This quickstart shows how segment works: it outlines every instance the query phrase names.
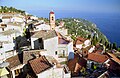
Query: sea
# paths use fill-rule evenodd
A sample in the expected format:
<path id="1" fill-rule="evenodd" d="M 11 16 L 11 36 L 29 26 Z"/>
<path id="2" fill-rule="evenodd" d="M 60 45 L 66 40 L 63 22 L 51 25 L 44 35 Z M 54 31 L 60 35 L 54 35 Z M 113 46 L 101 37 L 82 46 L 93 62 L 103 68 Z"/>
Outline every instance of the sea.
<path id="1" fill-rule="evenodd" d="M 62 11 L 58 10 L 60 11 L 55 11 L 54 10 L 56 19 L 63 18 L 80 18 L 88 20 L 96 24 L 99 29 L 108 39 L 111 43 L 116 43 L 118 47 L 119 45 L 120 47 L 120 13 L 101 13 L 85 12 L 69 11 Z M 43 11 L 39 10 L 34 10 L 28 11 L 27 12 L 31 14 L 39 17 L 43 17 L 48 18 L 49 16 L 49 12 L 51 11 L 47 10 L 41 10 Z"/>

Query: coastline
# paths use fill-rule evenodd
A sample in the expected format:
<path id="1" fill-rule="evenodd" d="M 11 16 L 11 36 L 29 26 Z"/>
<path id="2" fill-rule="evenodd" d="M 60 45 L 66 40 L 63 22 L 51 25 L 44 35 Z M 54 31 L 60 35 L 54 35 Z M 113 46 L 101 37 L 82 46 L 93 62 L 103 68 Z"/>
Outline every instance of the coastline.
<path id="1" fill-rule="evenodd" d="M 71 13 L 67 12 L 60 12 L 56 11 L 56 17 L 57 19 L 62 18 L 72 18 L 70 17 L 76 18 L 80 18 L 85 19 L 92 22 L 96 24 L 99 29 L 108 39 L 111 43 L 115 43 L 113 42 L 117 43 L 117 46 L 120 46 L 120 40 L 119 40 L 120 38 L 119 33 L 120 35 L 120 30 L 119 32 L 120 26 L 120 21 L 119 23 L 120 19 L 120 14 L 114 14 L 114 13 L 102 15 L 104 14 L 100 13 L 102 14 L 98 13 L 89 13 L 91 14 L 87 13 L 83 13 L 75 12 L 76 13 L 70 12 Z M 31 12 L 33 11 L 29 12 L 30 14 L 35 15 L 39 17 L 43 17 L 47 18 L 49 16 L 47 12 L 49 11 L 43 11 L 40 13 L 39 14 L 40 10 L 39 12 L 37 11 Z"/>

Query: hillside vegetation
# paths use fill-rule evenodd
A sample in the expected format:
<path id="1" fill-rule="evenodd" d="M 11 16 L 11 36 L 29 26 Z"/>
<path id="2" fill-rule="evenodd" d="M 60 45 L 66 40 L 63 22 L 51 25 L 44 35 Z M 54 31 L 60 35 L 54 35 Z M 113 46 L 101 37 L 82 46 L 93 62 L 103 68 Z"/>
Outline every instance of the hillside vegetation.
<path id="1" fill-rule="evenodd" d="M 66 18 L 62 19 L 57 19 L 57 22 L 55 23 L 59 23 L 61 21 L 65 22 L 65 28 L 69 29 L 68 30 L 69 35 L 71 35 L 71 36 L 75 41 L 76 37 L 80 36 L 81 37 L 92 39 L 93 44 L 96 44 L 97 42 L 105 44 L 108 44 L 108 40 L 104 34 L 100 32 L 100 31 L 95 24 L 91 22 L 84 19 L 76 18 Z"/>
<path id="2" fill-rule="evenodd" d="M 25 11 L 21 10 L 19 10 L 13 7 L 1 6 L 0 7 L 0 13 L 18 13 L 25 14 Z"/>

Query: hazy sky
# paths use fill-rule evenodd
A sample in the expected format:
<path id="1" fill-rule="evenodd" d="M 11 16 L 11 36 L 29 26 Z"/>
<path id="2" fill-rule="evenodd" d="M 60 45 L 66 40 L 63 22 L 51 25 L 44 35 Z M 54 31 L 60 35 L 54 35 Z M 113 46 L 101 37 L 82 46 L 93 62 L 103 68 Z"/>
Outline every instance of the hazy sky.
<path id="1" fill-rule="evenodd" d="M 99 12 L 97 13 L 102 12 L 116 13 L 120 13 L 120 0 L 0 0 L 0 5 L 5 6 L 12 6 L 17 8 L 20 9 L 28 11 L 31 10 L 52 10 L 50 9 L 57 10 L 67 10 L 65 11 L 69 10 L 76 11 L 91 12 Z"/>

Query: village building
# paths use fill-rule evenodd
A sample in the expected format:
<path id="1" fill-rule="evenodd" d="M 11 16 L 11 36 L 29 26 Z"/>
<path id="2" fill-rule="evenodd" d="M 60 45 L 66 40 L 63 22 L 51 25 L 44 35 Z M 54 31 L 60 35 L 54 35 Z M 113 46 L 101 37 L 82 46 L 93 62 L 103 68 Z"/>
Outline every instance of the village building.
<path id="1" fill-rule="evenodd" d="M 17 18 L 13 20 L 21 21 L 16 19 L 19 17 L 23 17 L 22 15 L 15 13 L 1 13 L 0 15 L 2 20 L 4 24 L 8 24 L 6 23 L 14 21 L 12 20 L 14 17 L 18 17 Z M 20 19 L 21 18 L 19 18 L 19 19 Z"/>
<path id="2" fill-rule="evenodd" d="M 22 64 L 22 57 L 19 53 L 19 55 L 16 55 L 7 59 L 6 58 L 6 62 L 10 63 L 9 64 L 8 68 L 10 72 L 9 72 L 11 76 L 9 77 L 12 78 L 19 77 L 21 73 L 22 75 L 23 71 L 23 68 L 24 64 Z"/>
<path id="3" fill-rule="evenodd" d="M 54 30 L 52 31 L 46 31 L 40 30 L 42 31 L 39 31 L 32 36 L 31 39 L 31 45 L 32 49 L 43 49 L 47 50 L 47 53 L 46 54 L 53 56 L 55 56 L 57 51 L 58 51 L 58 37 L 55 31 Z"/>
<path id="4" fill-rule="evenodd" d="M 81 48 L 85 48 L 91 45 L 91 41 L 87 39 L 81 37 L 77 37 L 76 42 L 75 40 L 74 46 L 76 46 L 76 48 L 83 49 Z"/>
<path id="5" fill-rule="evenodd" d="M 70 56 L 69 55 L 70 52 L 74 52 L 73 49 L 73 41 L 69 40 L 66 40 L 68 39 L 63 36 L 58 32 L 57 31 L 58 39 L 58 52 L 59 56 L 58 57 L 62 56 L 60 57 L 64 56 L 62 57 L 66 56 Z"/>
<path id="6" fill-rule="evenodd" d="M 35 31 L 46 30 L 50 30 L 50 25 L 44 24 L 38 24 L 34 25 L 35 27 Z"/>
<path id="7" fill-rule="evenodd" d="M 93 62 L 95 66 L 96 64 L 96 68 L 97 67 L 101 68 L 102 66 L 107 65 L 109 61 L 109 57 L 107 55 L 103 55 L 96 53 L 92 53 L 88 54 L 87 60 L 87 64 L 90 69 Z"/>
<path id="8" fill-rule="evenodd" d="M 49 18 L 51 29 L 52 30 L 54 30 L 56 25 L 55 24 L 55 14 L 52 10 L 49 14 Z"/>
<path id="9" fill-rule="evenodd" d="M 114 76 L 119 77 L 120 76 L 119 71 L 120 73 L 120 59 L 117 58 L 114 54 L 107 52 L 108 57 L 110 57 L 110 60 L 108 65 L 109 67 L 108 73 L 109 72 L 111 77 L 116 77 Z"/>
<path id="10" fill-rule="evenodd" d="M 53 77 L 60 78 L 71 78 L 70 73 L 68 74 L 67 72 L 66 75 L 64 71 L 65 69 L 64 68 L 59 65 L 59 66 L 55 63 L 53 62 L 52 64 L 47 60 L 45 56 L 42 56 L 33 60 L 29 61 L 29 66 L 30 64 L 31 68 L 36 76 L 38 77 L 36 78 L 42 78 L 40 77 L 45 78 L 55 78 Z M 54 65 L 55 64 L 57 65 Z"/>
<path id="11" fill-rule="evenodd" d="M 28 63 L 29 61 L 37 58 L 41 56 L 40 53 L 41 52 L 45 52 L 41 50 L 31 50 L 29 51 L 23 51 L 23 52 L 13 56 L 6 59 L 5 61 L 9 63 L 9 65 L 7 66 L 9 74 L 10 77 L 8 78 L 17 78 L 15 77 L 19 78 L 23 78 L 28 74 L 30 74 L 27 72 L 31 71 L 29 69 Z"/>
<path id="12" fill-rule="evenodd" d="M 66 39 L 68 38 L 66 38 L 59 33 L 53 30 L 51 31 L 52 30 L 46 31 L 40 30 L 42 31 L 39 31 L 34 34 L 33 35 L 31 38 L 31 45 L 32 49 L 43 49 L 48 51 L 46 51 L 46 55 L 48 55 L 53 56 L 57 58 L 62 57 L 68 57 L 70 52 L 73 52 L 73 42 L 69 40 Z"/>
<path id="13" fill-rule="evenodd" d="M 9 72 L 7 68 L 6 68 L 9 64 L 10 63 L 3 61 L 5 62 L 0 63 L 0 78 L 9 78 L 10 74 L 9 76 Z"/>
<path id="14" fill-rule="evenodd" d="M 72 77 L 75 77 L 80 76 L 81 73 L 85 73 L 85 70 L 82 69 L 86 69 L 87 64 L 87 60 L 82 57 L 79 56 L 79 54 L 74 54 L 74 59 L 72 59 L 68 60 L 68 64 L 67 65 L 69 69 L 71 72 Z M 80 73 L 80 71 L 81 71 L 81 72 Z"/>
<path id="15" fill-rule="evenodd" d="M 24 18 L 19 16 L 14 16 L 16 17 L 12 17 L 10 20 L 10 22 L 14 22 L 12 23 L 19 22 L 24 22 L 26 20 Z"/>
<path id="16" fill-rule="evenodd" d="M 56 25 L 55 30 L 64 36 L 67 36 L 68 34 L 68 29 L 65 28 L 64 23 L 62 20 L 59 25 L 60 26 L 57 26 Z"/>

